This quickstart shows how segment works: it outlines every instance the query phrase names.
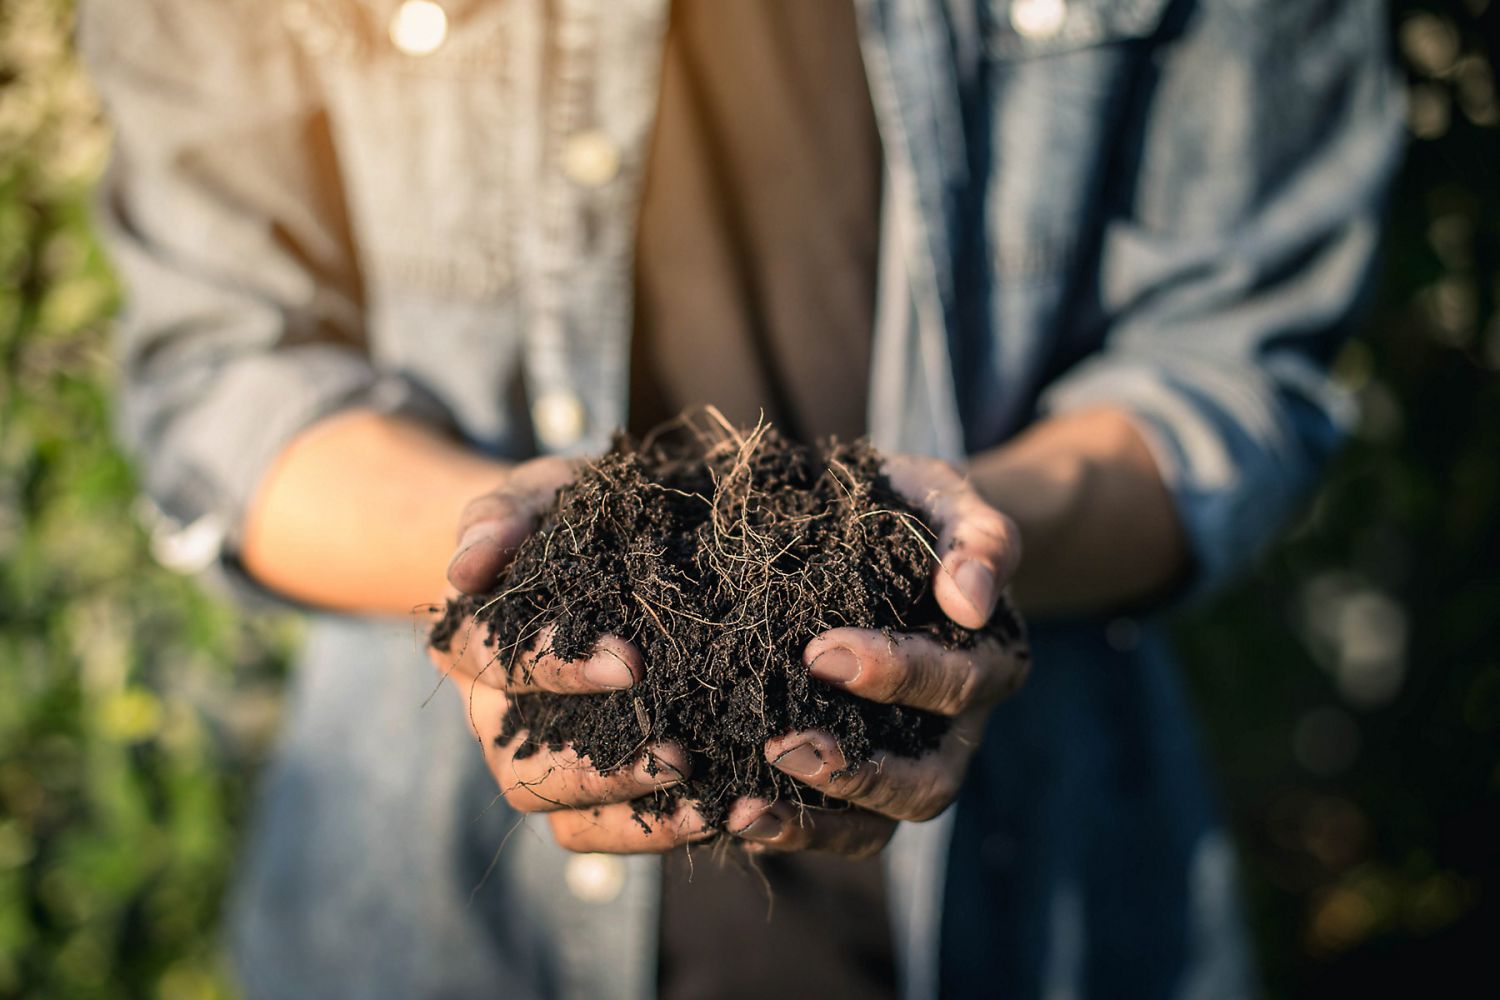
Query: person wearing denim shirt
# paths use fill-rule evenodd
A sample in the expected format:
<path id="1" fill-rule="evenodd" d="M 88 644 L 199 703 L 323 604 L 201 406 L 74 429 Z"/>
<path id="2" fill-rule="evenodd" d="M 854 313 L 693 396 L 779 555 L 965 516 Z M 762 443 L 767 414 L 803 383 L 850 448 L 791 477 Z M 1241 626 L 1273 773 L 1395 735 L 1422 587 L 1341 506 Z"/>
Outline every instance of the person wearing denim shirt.
<path id="1" fill-rule="evenodd" d="M 256 601 L 293 601 L 310 607 L 286 732 L 244 860 L 230 934 L 247 995 L 644 997 L 654 991 L 658 858 L 575 856 L 502 801 L 457 712 L 422 705 L 434 682 L 408 621 L 322 600 L 257 570 L 253 542 L 267 483 L 299 442 L 353 413 L 391 421 L 375 438 L 441 428 L 457 481 L 480 483 L 501 463 L 599 453 L 627 415 L 635 225 L 657 97 L 667 0 L 128 0 L 85 0 L 79 40 L 117 130 L 116 157 L 101 194 L 105 232 L 129 292 L 120 332 L 123 432 L 138 457 L 162 553 Z M 1035 429 L 1102 411 L 1118 415 L 1149 456 L 1184 543 L 1184 570 L 1144 591 L 1054 603 L 1031 623 L 1033 669 L 1023 691 L 994 710 L 954 805 L 927 822 L 902 822 L 884 853 L 901 990 L 906 995 L 1249 997 L 1255 984 L 1236 899 L 1234 863 L 1160 619 L 1166 607 L 1200 599 L 1243 571 L 1310 490 L 1351 416 L 1326 370 L 1371 278 L 1384 192 L 1400 150 L 1401 108 L 1380 5 L 1356 0 L 855 0 L 859 40 L 885 159 L 867 427 L 878 448 L 964 466 L 976 484 Z M 392 524 L 391 550 L 424 541 Z"/>

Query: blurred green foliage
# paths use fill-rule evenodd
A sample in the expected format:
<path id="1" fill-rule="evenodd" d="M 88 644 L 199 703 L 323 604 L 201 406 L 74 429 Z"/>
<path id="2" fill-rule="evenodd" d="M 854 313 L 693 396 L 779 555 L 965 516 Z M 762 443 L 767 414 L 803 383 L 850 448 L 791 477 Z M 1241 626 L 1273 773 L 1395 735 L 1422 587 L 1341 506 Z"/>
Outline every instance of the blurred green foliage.
<path id="1" fill-rule="evenodd" d="M 1363 405 L 1359 431 L 1307 516 L 1245 586 L 1182 628 L 1182 639 L 1240 843 L 1267 980 L 1276 996 L 1493 996 L 1493 973 L 1486 966 L 1500 926 L 1500 315 L 1500 113 L 1494 73 L 1500 62 L 1500 0 L 1403 0 L 1392 13 L 1394 40 L 1408 75 L 1409 156 L 1392 201 L 1383 278 L 1366 327 L 1338 360 L 1337 372 Z"/>
<path id="2" fill-rule="evenodd" d="M 0 7 L 0 493 L 0 997 L 152 997 L 187 1000 L 225 995 L 213 940 L 226 873 L 245 808 L 247 779 L 274 723 L 286 628 L 274 623 L 244 621 L 152 561 L 148 536 L 137 524 L 131 469 L 109 440 L 114 373 L 104 328 L 118 294 L 88 228 L 88 192 L 105 159 L 107 136 L 69 49 L 68 4 L 59 0 L 5 0 Z"/>
<path id="3" fill-rule="evenodd" d="M 1433 972 L 1480 971 L 1500 916 L 1500 399 L 1500 111 L 1495 86 L 1500 0 L 1401 0 L 1393 12 L 1394 33 L 1410 76 L 1411 156 L 1393 204 L 1389 262 L 1368 329 L 1340 357 L 1339 374 L 1365 405 L 1358 436 L 1305 519 L 1244 587 L 1181 627 L 1210 746 L 1225 777 L 1271 995 L 1392 995 L 1438 988 Z M 209 998 L 227 995 L 214 932 L 252 778 L 276 722 L 279 682 L 294 630 L 287 621 L 245 620 L 156 565 L 137 517 L 130 467 L 109 440 L 114 371 L 105 330 L 119 296 L 87 227 L 87 191 L 105 162 L 106 133 L 69 49 L 69 0 L 0 0 L 0 577 L 0 996 Z"/>

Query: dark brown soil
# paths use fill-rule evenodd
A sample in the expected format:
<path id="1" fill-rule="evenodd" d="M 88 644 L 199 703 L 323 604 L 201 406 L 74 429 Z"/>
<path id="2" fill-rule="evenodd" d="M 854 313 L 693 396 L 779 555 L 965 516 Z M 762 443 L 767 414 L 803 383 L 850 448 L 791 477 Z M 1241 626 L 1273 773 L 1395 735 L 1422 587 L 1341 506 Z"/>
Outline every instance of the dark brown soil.
<path id="1" fill-rule="evenodd" d="M 877 749 L 914 757 L 934 747 L 946 729 L 946 719 L 920 711 L 866 701 L 810 678 L 801 656 L 806 643 L 824 630 L 844 626 L 929 634 L 947 646 L 970 646 L 979 635 L 954 625 L 940 611 L 930 591 L 936 536 L 919 511 L 897 494 L 881 471 L 881 458 L 866 442 L 793 445 L 768 426 L 737 433 L 702 415 L 654 433 L 639 443 L 623 436 L 559 495 L 493 592 L 453 602 L 431 634 L 432 644 L 444 650 L 474 622 L 499 644 L 499 662 L 519 671 L 520 656 L 546 624 L 555 623 L 551 652 L 567 660 L 586 658 L 600 635 L 615 634 L 633 642 L 645 657 L 646 679 L 628 691 L 591 696 L 517 695 L 504 722 L 503 741 L 525 731 L 520 757 L 569 742 L 604 772 L 631 765 L 648 741 L 674 741 L 694 756 L 690 779 L 639 804 L 638 816 L 661 815 L 683 798 L 696 800 L 707 822 L 718 828 L 735 797 L 785 798 L 818 807 L 832 805 L 770 766 L 763 757 L 764 741 L 794 729 L 820 728 L 835 736 L 848 761 L 866 760 Z M 1014 634 L 1020 629 L 1002 604 L 989 629 Z"/>

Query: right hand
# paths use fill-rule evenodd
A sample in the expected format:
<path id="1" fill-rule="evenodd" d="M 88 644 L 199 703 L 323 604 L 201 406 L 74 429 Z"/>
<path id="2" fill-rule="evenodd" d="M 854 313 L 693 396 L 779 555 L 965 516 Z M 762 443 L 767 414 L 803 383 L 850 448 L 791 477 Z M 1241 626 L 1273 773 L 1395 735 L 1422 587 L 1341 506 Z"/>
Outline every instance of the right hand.
<path id="1" fill-rule="evenodd" d="M 498 739 L 510 694 L 543 690 L 561 694 L 594 694 L 629 688 L 644 677 L 643 658 L 631 643 L 614 636 L 601 637 L 589 658 L 571 663 L 540 652 L 551 647 L 551 628 L 543 627 L 522 652 L 513 653 L 472 627 L 456 635 L 448 652 L 428 648 L 436 668 L 454 684 L 464 702 L 468 723 L 481 745 L 488 766 L 508 804 L 522 813 L 546 813 L 560 846 L 579 852 L 658 853 L 711 836 L 697 810 L 686 804 L 666 820 L 648 819 L 649 832 L 636 821 L 630 801 L 681 781 L 691 768 L 688 755 L 675 744 L 658 743 L 642 748 L 634 764 L 601 775 L 589 760 L 567 747 L 559 751 L 541 750 L 520 761 L 514 757 L 524 733 L 503 744 Z M 500 487 L 469 502 L 460 518 L 458 546 L 446 573 L 457 593 L 478 594 L 492 590 L 520 544 L 535 530 L 537 519 L 558 489 L 575 479 L 577 462 L 548 456 L 514 466 Z"/>

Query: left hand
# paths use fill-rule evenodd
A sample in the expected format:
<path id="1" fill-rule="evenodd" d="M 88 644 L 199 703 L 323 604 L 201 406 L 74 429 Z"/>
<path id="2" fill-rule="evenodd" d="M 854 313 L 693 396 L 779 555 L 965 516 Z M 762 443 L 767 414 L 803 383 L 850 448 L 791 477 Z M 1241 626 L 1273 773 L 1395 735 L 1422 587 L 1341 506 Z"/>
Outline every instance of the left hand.
<path id="1" fill-rule="evenodd" d="M 922 821 L 936 817 L 956 798 L 993 706 L 1018 691 L 1029 671 L 1030 660 L 1023 636 L 1009 641 L 987 636 L 974 648 L 949 650 L 925 635 L 888 636 L 877 630 L 838 628 L 814 637 L 803 653 L 811 675 L 861 697 L 940 713 L 953 720 L 939 747 L 917 759 L 878 752 L 872 760 L 847 761 L 832 734 L 817 730 L 792 732 L 766 742 L 764 755 L 775 767 L 831 797 L 851 803 L 850 810 L 797 812 L 793 804 L 743 798 L 731 808 L 727 824 L 751 850 L 825 850 L 856 857 L 878 853 L 890 839 L 899 820 Z M 1020 563 L 1021 544 L 1016 524 L 981 498 L 960 472 L 946 462 L 914 455 L 889 457 L 885 469 L 893 486 L 941 529 L 937 548 L 942 562 L 934 569 L 933 592 L 944 614 L 963 627 L 976 629 L 986 625 Z"/>

